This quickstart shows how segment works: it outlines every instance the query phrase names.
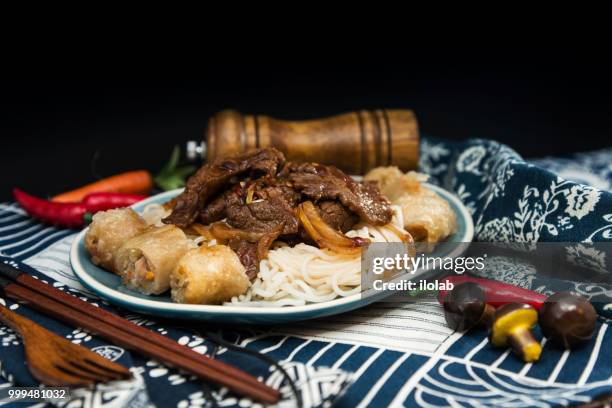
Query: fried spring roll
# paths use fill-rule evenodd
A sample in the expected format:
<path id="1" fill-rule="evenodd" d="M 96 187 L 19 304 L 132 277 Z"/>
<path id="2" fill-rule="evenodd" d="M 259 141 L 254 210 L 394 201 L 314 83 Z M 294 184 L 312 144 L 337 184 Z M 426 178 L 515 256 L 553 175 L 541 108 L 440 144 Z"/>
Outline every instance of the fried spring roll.
<path id="1" fill-rule="evenodd" d="M 117 253 L 115 266 L 117 271 L 121 276 L 125 285 L 146 294 L 160 294 L 168 290 L 170 286 L 170 275 L 172 270 L 189 248 L 188 240 L 183 231 L 174 225 L 168 225 L 163 227 L 152 227 L 143 233 L 125 242 Z"/>
<path id="2" fill-rule="evenodd" d="M 246 292 L 250 283 L 244 267 L 235 252 L 225 245 L 217 245 L 209 247 L 204 246 L 191 250 L 181 259 L 172 273 L 170 282 L 172 299 L 179 303 L 202 304 L 216 304 L 228 301 L 234 296 L 240 295 Z"/>
<path id="3" fill-rule="evenodd" d="M 85 245 L 90 255 L 93 263 L 100 266 L 109 271 L 116 272 L 115 267 L 115 255 L 120 246 L 129 239 L 145 231 L 147 226 L 144 220 L 131 208 L 122 208 L 99 212 L 93 216 L 93 220 L 85 237 Z"/>

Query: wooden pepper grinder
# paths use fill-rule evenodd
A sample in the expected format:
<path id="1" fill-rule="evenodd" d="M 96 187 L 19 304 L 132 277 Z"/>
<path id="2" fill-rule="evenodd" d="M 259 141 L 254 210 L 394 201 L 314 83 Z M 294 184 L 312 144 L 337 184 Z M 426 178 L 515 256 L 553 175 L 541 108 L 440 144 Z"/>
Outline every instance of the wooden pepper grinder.
<path id="1" fill-rule="evenodd" d="M 199 156 L 207 161 L 257 148 L 272 146 L 282 151 L 289 160 L 315 162 L 334 165 L 350 174 L 364 174 L 371 169 L 378 166 L 397 166 L 404 171 L 415 169 L 418 163 L 419 147 L 419 137 L 417 121 L 411 110 L 393 110 L 357 111 L 320 119 L 301 121 L 284 121 L 261 115 L 245 115 L 233 110 L 225 110 L 217 113 L 209 120 L 203 143 L 188 142 L 187 155 L 191 160 Z"/>

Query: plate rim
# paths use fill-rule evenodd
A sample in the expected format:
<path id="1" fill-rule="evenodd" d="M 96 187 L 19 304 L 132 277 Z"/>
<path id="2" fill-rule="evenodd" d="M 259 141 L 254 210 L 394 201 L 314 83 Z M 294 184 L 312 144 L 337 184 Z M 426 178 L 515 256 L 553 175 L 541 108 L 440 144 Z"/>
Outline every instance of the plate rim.
<path id="1" fill-rule="evenodd" d="M 167 302 L 136 297 L 109 287 L 93 278 L 82 264 L 79 255 L 79 246 L 90 227 L 87 227 L 77 234 L 71 245 L 70 256 L 71 267 L 75 275 L 87 289 L 93 291 L 96 295 L 108 300 L 112 303 L 131 306 L 136 309 L 152 311 L 162 310 L 166 312 L 205 313 L 218 316 L 230 316 L 235 315 L 260 316 L 266 314 L 291 316 L 300 314 L 321 312 L 333 308 L 350 305 L 363 299 L 363 294 L 359 293 L 325 302 L 294 306 L 258 306 L 212 305 L 183 304 L 172 302 Z M 472 217 L 468 210 L 455 194 L 438 186 L 428 183 L 422 183 L 428 188 L 441 195 L 445 200 L 452 201 L 460 212 L 459 216 L 465 221 L 465 233 L 460 242 L 472 242 L 474 234 L 474 226 Z M 174 197 L 184 189 L 180 188 L 154 195 L 131 206 L 137 211 L 150 203 L 159 201 L 161 199 Z"/>

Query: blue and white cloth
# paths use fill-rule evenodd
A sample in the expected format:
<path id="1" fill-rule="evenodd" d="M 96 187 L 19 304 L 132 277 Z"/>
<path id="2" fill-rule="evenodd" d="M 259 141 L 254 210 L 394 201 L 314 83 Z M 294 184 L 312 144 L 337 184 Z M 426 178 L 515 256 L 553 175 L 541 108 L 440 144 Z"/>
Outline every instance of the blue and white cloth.
<path id="1" fill-rule="evenodd" d="M 252 349 L 279 361 L 299 387 L 304 406 L 366 407 L 407 406 L 544 407 L 586 402 L 603 393 L 612 391 L 612 332 L 605 321 L 599 322 L 593 340 L 583 348 L 567 352 L 553 347 L 535 330 L 544 347 L 541 362 L 526 365 L 507 350 L 490 348 L 485 332 L 456 333 L 446 328 L 441 308 L 433 302 L 409 303 L 386 301 L 342 316 L 272 328 L 208 327 L 158 320 L 114 308 L 84 290 L 71 272 L 67 253 L 75 232 L 44 226 L 28 218 L 15 203 L 0 204 L 0 261 L 14 263 L 34 276 L 195 349 L 245 369 L 270 384 L 281 387 L 284 397 L 280 406 L 294 407 L 295 399 L 283 375 L 257 359 L 217 346 L 206 338 L 211 332 L 233 343 Z M 578 253 L 580 243 L 612 241 L 612 149 L 563 159 L 549 158 L 526 162 L 509 147 L 487 140 L 473 140 L 456 144 L 425 137 L 422 142 L 420 170 L 431 175 L 432 181 L 456 193 L 473 214 L 477 240 L 522 242 L 551 241 L 575 243 Z M 1 302 L 59 334 L 132 368 L 135 380 L 76 392 L 70 404 L 57 403 L 72 407 L 193 407 L 212 406 L 213 397 L 219 407 L 256 406 L 250 400 L 237 398 L 225 390 L 209 386 L 184 374 L 110 344 L 82 330 L 67 326 L 2 298 Z M 602 312 L 612 310 L 612 288 L 604 285 L 546 279 L 537 275 L 537 271 L 516 267 L 487 272 L 490 277 L 546 293 L 570 289 L 600 300 Z M 26 368 L 20 338 L 0 324 L 0 376 L 4 382 L 0 387 L 36 385 Z M 606 271 L 610 269 L 606 253 L 584 251 L 578 255 Z"/>

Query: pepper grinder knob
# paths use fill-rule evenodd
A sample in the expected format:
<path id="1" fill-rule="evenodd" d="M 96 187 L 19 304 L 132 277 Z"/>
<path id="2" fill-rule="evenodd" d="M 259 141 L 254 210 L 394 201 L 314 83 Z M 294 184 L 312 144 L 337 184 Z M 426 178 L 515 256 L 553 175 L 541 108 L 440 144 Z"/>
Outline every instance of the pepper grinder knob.
<path id="1" fill-rule="evenodd" d="M 206 155 L 206 143 L 203 141 L 200 142 L 192 140 L 187 142 L 186 149 L 186 156 L 189 161 L 193 161 L 205 159 Z"/>

